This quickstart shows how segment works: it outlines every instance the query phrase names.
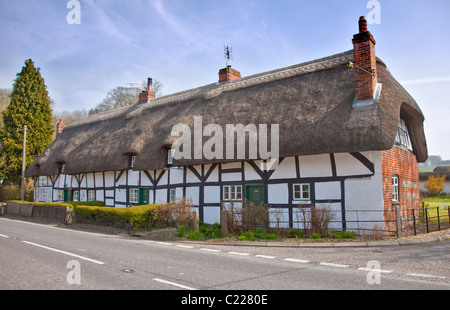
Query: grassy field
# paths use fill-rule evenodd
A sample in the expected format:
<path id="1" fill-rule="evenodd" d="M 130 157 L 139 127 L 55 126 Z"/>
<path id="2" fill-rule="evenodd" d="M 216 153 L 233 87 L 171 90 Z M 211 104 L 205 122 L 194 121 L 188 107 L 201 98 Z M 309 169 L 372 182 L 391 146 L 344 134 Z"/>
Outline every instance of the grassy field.
<path id="1" fill-rule="evenodd" d="M 433 172 L 436 167 L 437 166 L 429 166 L 425 167 L 419 167 L 419 172 Z"/>
<path id="2" fill-rule="evenodd" d="M 450 196 L 440 196 L 436 197 L 432 197 L 426 198 L 422 200 L 425 204 L 426 209 L 427 208 L 429 220 L 433 223 L 437 222 L 437 216 L 439 210 L 439 215 L 441 223 L 442 222 L 448 222 L 449 220 L 449 210 L 448 206 L 450 206 Z"/>

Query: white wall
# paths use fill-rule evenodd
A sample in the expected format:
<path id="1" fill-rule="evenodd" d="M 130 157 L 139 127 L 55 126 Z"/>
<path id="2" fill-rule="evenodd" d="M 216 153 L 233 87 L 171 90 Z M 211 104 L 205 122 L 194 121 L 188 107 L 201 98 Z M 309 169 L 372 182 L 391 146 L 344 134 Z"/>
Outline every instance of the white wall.
<path id="1" fill-rule="evenodd" d="M 279 207 L 273 216 L 287 221 L 289 215 L 287 206 L 294 204 L 308 204 L 312 201 L 289 201 L 289 195 L 292 191 L 292 183 L 309 183 L 311 187 L 311 195 L 314 191 L 316 196 L 310 198 L 324 202 L 330 200 L 330 207 L 339 211 L 344 203 L 347 211 L 358 210 L 383 210 L 381 175 L 381 152 L 374 151 L 361 153 L 375 165 L 375 175 L 371 177 L 353 178 L 359 175 L 369 175 L 373 172 L 352 155 L 347 153 L 334 154 L 335 170 L 333 168 L 330 154 L 299 156 L 297 168 L 295 157 L 285 158 L 273 173 L 268 181 L 266 196 L 268 204 L 275 204 Z M 205 222 L 212 223 L 220 221 L 221 187 L 227 183 L 242 184 L 244 197 L 245 186 L 244 182 L 258 184 L 264 184 L 259 174 L 249 163 L 232 163 L 220 164 L 223 172 L 219 177 L 219 164 L 214 169 L 205 183 L 203 200 L 199 196 L 201 187 L 190 185 L 201 181 L 190 169 L 186 169 L 186 184 L 182 184 L 185 168 L 174 167 L 168 170 L 148 171 L 155 180 L 163 171 L 164 173 L 157 186 L 169 185 L 176 190 L 176 198 L 183 198 L 183 185 L 186 185 L 186 198 L 191 199 L 194 205 L 199 205 L 201 200 L 210 206 L 204 206 L 203 211 Z M 123 204 L 116 204 L 117 208 L 125 206 L 127 197 L 127 190 L 125 186 L 143 187 L 152 188 L 152 183 L 144 172 L 130 171 L 122 173 L 116 183 L 114 177 L 118 177 L 120 172 L 105 172 L 105 181 L 103 181 L 103 173 L 89 173 L 84 175 L 81 185 L 80 198 L 84 201 L 87 192 L 85 188 L 93 188 L 95 183 L 97 200 L 104 200 L 106 205 L 114 207 L 114 199 Z M 69 187 L 78 188 L 78 182 L 74 176 L 60 175 L 54 187 L 60 189 Z M 167 203 L 167 188 L 155 190 L 150 189 L 149 196 L 150 203 Z M 205 165 L 202 171 L 202 166 L 198 165 L 193 167 L 200 175 L 207 173 L 213 165 Z M 363 214 L 348 213 L 346 219 L 361 218 Z M 334 170 L 338 178 L 347 178 L 344 182 L 332 179 Z M 208 182 L 217 182 L 222 179 L 222 185 L 214 184 L 208 185 Z M 55 196 L 55 192 L 50 191 L 48 195 L 50 199 Z M 255 161 L 257 167 L 262 167 L 262 161 Z M 244 181 L 240 171 L 244 166 Z M 227 169 L 234 169 L 235 172 L 227 172 Z M 240 206 L 241 202 L 236 202 L 234 206 Z M 116 188 L 103 190 L 103 186 L 109 188 Z M 294 221 L 297 215 L 293 213 Z M 369 216 L 378 219 L 378 216 Z M 344 184 L 345 189 L 340 188 Z"/>

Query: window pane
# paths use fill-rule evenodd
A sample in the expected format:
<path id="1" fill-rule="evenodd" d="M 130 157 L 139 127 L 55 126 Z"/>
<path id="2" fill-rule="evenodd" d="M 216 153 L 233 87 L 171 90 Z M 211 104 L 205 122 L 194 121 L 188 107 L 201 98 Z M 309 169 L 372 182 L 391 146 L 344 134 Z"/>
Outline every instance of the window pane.
<path id="1" fill-rule="evenodd" d="M 240 186 L 236 186 L 236 199 L 242 199 L 242 187 Z"/>
<path id="2" fill-rule="evenodd" d="M 229 200 L 229 186 L 224 186 L 224 200 Z"/>
<path id="3" fill-rule="evenodd" d="M 301 199 L 300 186 L 299 184 L 294 184 L 293 188 L 294 192 L 294 199 Z"/>

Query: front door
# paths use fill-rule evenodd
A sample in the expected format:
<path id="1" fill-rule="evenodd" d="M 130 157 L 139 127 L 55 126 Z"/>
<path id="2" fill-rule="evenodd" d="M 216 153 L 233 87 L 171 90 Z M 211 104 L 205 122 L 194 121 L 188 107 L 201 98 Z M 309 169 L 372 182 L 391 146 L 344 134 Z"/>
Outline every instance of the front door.
<path id="1" fill-rule="evenodd" d="M 139 191 L 139 205 L 148 205 L 149 203 L 149 189 L 147 188 L 140 188 Z"/>
<path id="2" fill-rule="evenodd" d="M 72 197 L 71 197 L 72 195 L 70 194 L 72 194 L 70 190 L 64 190 L 64 202 L 66 202 L 71 201 Z"/>
<path id="3" fill-rule="evenodd" d="M 264 191 L 264 186 L 262 185 L 248 185 L 246 188 L 246 198 L 248 201 L 253 203 L 256 204 L 264 203 L 265 198 Z"/>
<path id="4" fill-rule="evenodd" d="M 246 221 L 249 228 L 254 229 L 264 229 L 266 221 L 267 215 L 267 211 L 265 208 L 264 201 L 265 203 L 264 186 L 262 185 L 247 185 L 246 188 L 246 197 L 247 201 L 251 203 L 248 207 L 252 209 L 247 209 L 245 222 Z"/>

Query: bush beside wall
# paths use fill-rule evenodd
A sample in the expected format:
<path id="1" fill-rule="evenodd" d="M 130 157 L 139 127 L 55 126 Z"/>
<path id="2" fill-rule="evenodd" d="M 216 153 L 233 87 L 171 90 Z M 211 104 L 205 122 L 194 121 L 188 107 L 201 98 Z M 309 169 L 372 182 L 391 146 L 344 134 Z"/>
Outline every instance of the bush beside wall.
<path id="1" fill-rule="evenodd" d="M 165 205 L 146 205 L 127 208 L 117 208 L 94 206 L 76 206 L 74 211 L 77 223 L 88 223 L 109 226 L 129 230 L 133 230 L 137 231 L 142 230 L 151 230 L 157 228 L 177 227 L 177 225 L 180 221 L 179 211 L 170 204 Z M 185 212 L 191 212 L 190 208 L 189 210 L 185 210 Z M 185 218 L 191 219 L 191 215 Z"/>

